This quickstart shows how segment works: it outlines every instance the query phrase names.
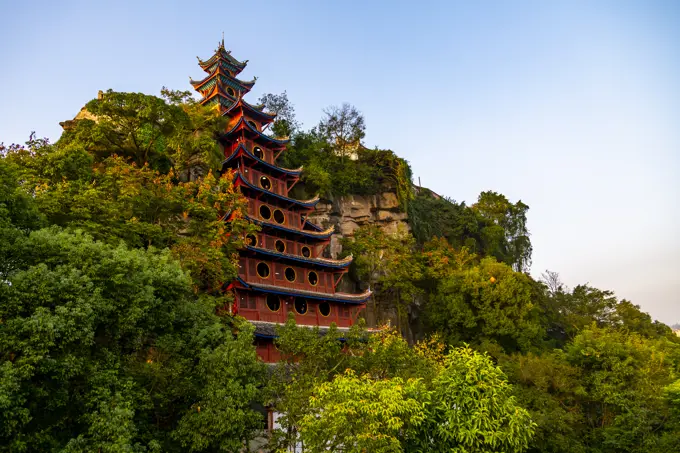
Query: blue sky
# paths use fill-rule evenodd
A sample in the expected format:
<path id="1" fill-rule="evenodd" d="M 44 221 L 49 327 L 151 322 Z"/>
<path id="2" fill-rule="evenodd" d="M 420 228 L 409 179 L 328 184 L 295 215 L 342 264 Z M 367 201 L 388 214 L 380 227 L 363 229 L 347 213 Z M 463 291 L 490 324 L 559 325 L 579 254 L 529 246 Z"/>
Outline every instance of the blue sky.
<path id="1" fill-rule="evenodd" d="M 365 114 L 367 127 L 366 145 L 391 149 L 411 162 L 416 179 L 441 194 L 472 204 L 481 190 L 494 190 L 530 205 L 529 222 L 534 248 L 532 274 L 537 277 L 546 269 L 557 271 L 569 286 L 588 282 L 639 304 L 655 318 L 668 323 L 680 322 L 680 2 L 676 1 L 478 1 L 402 2 L 354 1 L 332 2 L 186 2 L 0 1 L 0 65 L 0 142 L 24 142 L 32 130 L 55 141 L 61 132 L 57 122 L 71 118 L 100 88 L 157 94 L 163 86 L 189 90 L 188 77 L 201 78 L 195 57 L 209 58 L 224 30 L 226 44 L 237 58 L 251 60 L 243 78 L 259 77 L 250 99 L 254 101 L 263 93 L 287 91 L 305 128 L 317 124 L 324 106 L 350 101 Z"/>

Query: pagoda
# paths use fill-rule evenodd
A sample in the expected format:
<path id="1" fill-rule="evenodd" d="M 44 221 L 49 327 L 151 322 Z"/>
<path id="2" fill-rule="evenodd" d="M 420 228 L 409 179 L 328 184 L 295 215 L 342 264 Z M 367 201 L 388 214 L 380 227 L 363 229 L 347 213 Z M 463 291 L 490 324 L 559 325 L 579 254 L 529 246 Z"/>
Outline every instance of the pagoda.
<path id="1" fill-rule="evenodd" d="M 247 219 L 260 227 L 260 232 L 244 237 L 244 247 L 240 250 L 238 278 L 226 287 L 235 295 L 233 311 L 254 324 L 258 355 L 266 362 L 276 362 L 281 358 L 273 343 L 276 324 L 283 324 L 292 312 L 298 325 L 327 327 L 333 322 L 341 329 L 346 329 L 353 325 L 370 296 L 370 290 L 360 294 L 352 294 L 335 291 L 343 276 L 348 270 L 352 257 L 337 260 L 324 256 L 335 228 L 323 229 L 308 219 L 319 199 L 300 200 L 292 197 L 290 192 L 300 179 L 302 168 L 290 169 L 277 165 L 277 159 L 285 149 L 289 139 L 273 137 L 265 132 L 277 115 L 264 111 L 264 105 L 253 105 L 242 99 L 252 88 L 256 80 L 242 81 L 236 77 L 245 69 L 247 61 L 237 61 L 225 47 L 223 39 L 212 57 L 204 61 L 199 58 L 199 65 L 208 75 L 200 81 L 191 80 L 192 86 L 202 95 L 201 104 L 214 107 L 227 119 L 226 130 L 217 138 L 225 153 L 221 171 L 233 170 L 235 185 L 247 199 Z"/>

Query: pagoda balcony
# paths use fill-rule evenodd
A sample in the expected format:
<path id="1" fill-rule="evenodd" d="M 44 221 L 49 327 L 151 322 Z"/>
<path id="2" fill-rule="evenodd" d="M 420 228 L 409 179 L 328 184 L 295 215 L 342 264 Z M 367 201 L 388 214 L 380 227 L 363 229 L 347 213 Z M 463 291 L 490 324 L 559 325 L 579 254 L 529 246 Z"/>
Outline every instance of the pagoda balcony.
<path id="1" fill-rule="evenodd" d="M 352 306 L 336 302 L 315 301 L 298 297 L 282 297 L 255 293 L 248 291 L 237 291 L 237 313 L 249 321 L 282 324 L 286 322 L 290 313 L 292 312 L 298 325 L 329 327 L 334 322 L 339 328 L 348 328 L 355 324 L 358 314 L 364 306 Z"/>
<path id="2" fill-rule="evenodd" d="M 241 137 L 237 137 L 230 148 L 228 152 L 229 156 L 235 152 L 239 145 L 243 145 L 248 152 L 259 159 L 263 161 L 272 165 L 276 165 L 274 157 L 275 157 L 274 152 L 266 147 L 258 144 L 252 140 Z"/>
<path id="3" fill-rule="evenodd" d="M 272 193 L 286 197 L 288 196 L 288 188 L 285 181 L 254 169 L 246 167 L 240 170 L 241 176 L 252 185 Z"/>
<path id="4" fill-rule="evenodd" d="M 292 240 L 287 238 L 259 232 L 250 234 L 245 237 L 245 242 L 247 246 L 254 247 L 261 249 L 267 249 L 283 255 L 292 255 L 311 260 L 322 259 L 321 255 L 327 244 L 319 244 L 318 241 L 309 241 L 309 244 L 303 240 Z M 327 261 L 340 263 L 346 260 L 327 260 Z"/>
<path id="5" fill-rule="evenodd" d="M 239 277 L 248 284 L 272 286 L 292 292 L 303 291 L 312 294 L 317 293 L 323 296 L 330 297 L 334 295 L 336 286 L 344 272 L 335 272 L 285 263 L 278 261 L 273 261 L 269 258 L 262 259 L 254 257 L 240 256 L 239 261 Z"/>
<path id="6" fill-rule="evenodd" d="M 248 216 L 256 220 L 260 220 L 285 227 L 299 230 L 303 229 L 305 223 L 300 212 L 290 209 L 282 208 L 272 204 L 252 198 L 248 198 Z"/>

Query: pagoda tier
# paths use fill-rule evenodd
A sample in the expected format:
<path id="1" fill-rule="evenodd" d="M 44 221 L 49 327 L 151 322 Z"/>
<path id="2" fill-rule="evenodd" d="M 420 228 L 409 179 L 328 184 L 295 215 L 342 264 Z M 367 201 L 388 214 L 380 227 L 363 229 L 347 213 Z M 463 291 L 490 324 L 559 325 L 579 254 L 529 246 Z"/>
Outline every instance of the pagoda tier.
<path id="1" fill-rule="evenodd" d="M 248 165 L 256 169 L 263 169 L 280 178 L 291 179 L 297 181 L 302 171 L 302 167 L 295 169 L 289 169 L 278 166 L 274 164 L 275 158 L 275 154 L 271 151 L 261 147 L 251 141 L 237 141 L 232 144 L 231 151 L 225 149 L 225 155 L 229 156 L 222 162 L 223 170 L 227 168 L 235 169 L 244 166 L 244 162 L 239 159 L 244 158 Z"/>
<path id="2" fill-rule="evenodd" d="M 209 73 L 215 70 L 216 65 L 222 65 L 228 70 L 232 71 L 232 76 L 234 77 L 240 73 L 246 67 L 248 60 L 241 62 L 231 56 L 231 51 L 226 50 L 224 44 L 224 39 L 218 45 L 214 55 L 209 59 L 204 61 L 197 57 L 200 67 L 205 71 Z"/>
<path id="3" fill-rule="evenodd" d="M 343 329 L 353 325 L 370 295 L 370 290 L 359 295 L 335 291 L 352 261 L 351 257 L 338 260 L 323 256 L 334 230 L 333 226 L 325 229 L 311 222 L 309 217 L 319 199 L 300 200 L 291 196 L 291 189 L 298 183 L 302 169 L 288 169 L 276 165 L 277 158 L 286 148 L 289 139 L 273 137 L 264 133 L 275 118 L 275 114 L 265 112 L 263 106 L 255 106 L 244 101 L 242 96 L 250 90 L 254 82 L 244 82 L 235 78 L 246 65 L 232 57 L 222 43 L 208 61 L 200 61 L 201 66 L 208 74 L 207 78 L 191 83 L 203 96 L 202 105 L 218 104 L 221 114 L 229 119 L 225 131 L 217 138 L 224 150 L 223 171 L 232 170 L 235 184 L 247 200 L 245 219 L 258 226 L 260 231 L 245 236 L 245 245 L 239 252 L 239 267 L 238 278 L 226 287 L 236 295 L 232 311 L 255 323 L 271 326 L 285 322 L 291 312 L 299 324 L 310 326 L 328 326 L 334 323 Z M 258 355 L 268 362 L 278 360 L 279 356 L 272 341 L 274 335 L 258 335 L 256 330 Z"/>
<path id="4" fill-rule="evenodd" d="M 246 218 L 253 223 L 262 227 L 263 231 L 274 231 L 286 234 L 290 237 L 311 240 L 329 240 L 335 230 L 333 226 L 323 230 L 317 230 L 308 222 L 302 220 L 301 223 L 304 223 L 303 227 L 294 227 L 290 226 L 290 223 L 295 223 L 296 219 L 290 219 L 286 222 L 279 224 L 272 221 L 263 221 L 251 215 L 245 215 Z"/>
<path id="5" fill-rule="evenodd" d="M 252 118 L 244 114 L 237 114 L 228 125 L 227 132 L 222 135 L 219 139 L 226 145 L 230 145 L 236 140 L 245 140 L 249 139 L 274 151 L 282 151 L 289 142 L 289 138 L 277 138 L 264 134 L 263 130 L 269 123 L 258 123 Z"/>
<path id="6" fill-rule="evenodd" d="M 266 248 L 248 245 L 244 248 L 248 251 L 253 252 L 253 256 L 264 256 L 272 258 L 276 260 L 282 260 L 285 262 L 297 262 L 320 268 L 326 268 L 346 271 L 352 261 L 351 257 L 339 260 L 327 258 L 313 258 L 305 257 L 300 254 L 281 252 L 273 248 Z M 272 237 L 272 240 L 278 244 L 292 242 L 282 238 Z"/>
<path id="7" fill-rule="evenodd" d="M 232 88 L 233 92 L 231 92 L 227 89 L 226 92 L 232 97 L 239 97 L 245 94 L 251 90 L 257 80 L 247 81 L 243 81 L 230 77 L 229 76 L 227 71 L 218 66 L 214 72 L 198 82 L 190 79 L 191 84 L 195 90 L 203 94 L 212 91 L 213 87 L 220 86 L 221 88 Z"/>
<path id="8" fill-rule="evenodd" d="M 234 182 L 235 186 L 246 188 L 251 191 L 259 198 L 266 198 L 260 195 L 266 195 L 270 202 L 275 199 L 278 205 L 287 206 L 298 205 L 300 208 L 311 209 L 318 203 L 320 197 L 316 197 L 306 200 L 297 200 L 287 196 L 290 189 L 286 184 L 286 181 L 272 176 L 260 171 L 248 167 L 235 171 Z"/>

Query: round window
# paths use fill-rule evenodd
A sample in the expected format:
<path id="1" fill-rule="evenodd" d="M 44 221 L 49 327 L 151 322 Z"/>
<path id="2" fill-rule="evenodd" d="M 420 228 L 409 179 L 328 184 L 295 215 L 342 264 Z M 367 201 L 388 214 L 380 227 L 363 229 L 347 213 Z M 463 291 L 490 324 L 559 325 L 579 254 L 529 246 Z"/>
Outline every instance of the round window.
<path id="1" fill-rule="evenodd" d="M 266 304 L 269 309 L 275 312 L 280 310 L 281 304 L 280 300 L 278 296 L 272 295 L 271 294 L 266 296 Z"/>
<path id="2" fill-rule="evenodd" d="M 257 125 L 254 121 L 250 120 L 247 121 L 248 123 L 253 129 L 258 130 L 259 130 Z"/>
<path id="3" fill-rule="evenodd" d="M 281 240 L 276 240 L 275 243 L 275 248 L 278 252 L 283 253 L 285 252 L 286 248 L 285 243 Z"/>
<path id="4" fill-rule="evenodd" d="M 262 188 L 266 190 L 270 190 L 271 188 L 271 183 L 270 179 L 266 176 L 264 176 L 264 175 L 260 177 L 259 183 Z"/>
<path id="5" fill-rule="evenodd" d="M 313 286 L 315 286 L 318 284 L 319 278 L 317 273 L 313 271 L 310 271 L 308 274 L 308 279 L 309 283 Z"/>
<path id="6" fill-rule="evenodd" d="M 329 303 L 327 302 L 322 302 L 319 306 L 319 312 L 320 312 L 322 316 L 327 317 L 330 315 L 331 311 L 331 307 Z"/>
<path id="7" fill-rule="evenodd" d="M 262 278 L 268 278 L 270 274 L 270 270 L 269 266 L 265 263 L 261 262 L 257 265 L 256 269 L 258 276 Z"/>
<path id="8" fill-rule="evenodd" d="M 285 221 L 285 216 L 283 212 L 279 209 L 276 209 L 273 214 L 273 217 L 276 222 L 280 224 L 283 224 Z"/>
<path id="9" fill-rule="evenodd" d="M 253 234 L 248 234 L 245 241 L 247 246 L 256 246 L 257 244 L 257 237 Z"/>
<path id="10" fill-rule="evenodd" d="M 227 87 L 227 93 L 231 96 L 235 96 L 236 94 L 233 88 L 229 87 Z"/>
<path id="11" fill-rule="evenodd" d="M 270 219 L 272 215 L 271 210 L 268 206 L 264 205 L 260 205 L 259 212 L 262 219 L 268 220 Z"/>
<path id="12" fill-rule="evenodd" d="M 301 250 L 302 256 L 309 258 L 311 255 L 311 250 L 309 247 L 305 246 L 303 246 Z"/>
<path id="13" fill-rule="evenodd" d="M 298 314 L 303 315 L 307 312 L 308 308 L 307 302 L 305 299 L 297 297 L 295 300 L 294 306 L 295 310 Z"/>
<path id="14" fill-rule="evenodd" d="M 295 282 L 296 278 L 296 273 L 294 269 L 290 267 L 287 267 L 284 272 L 285 278 L 290 282 Z"/>
<path id="15" fill-rule="evenodd" d="M 264 158 L 264 154 L 263 150 L 259 147 L 254 147 L 253 150 L 253 155 L 259 159 L 263 159 Z"/>

